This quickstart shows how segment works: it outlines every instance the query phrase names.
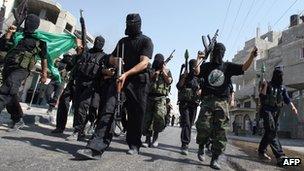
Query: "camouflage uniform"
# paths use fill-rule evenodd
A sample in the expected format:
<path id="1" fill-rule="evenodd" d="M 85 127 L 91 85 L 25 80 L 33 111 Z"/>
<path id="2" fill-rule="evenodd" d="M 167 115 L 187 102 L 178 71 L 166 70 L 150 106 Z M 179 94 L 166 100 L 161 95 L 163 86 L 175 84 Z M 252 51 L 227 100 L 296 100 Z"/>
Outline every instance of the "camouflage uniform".
<path id="1" fill-rule="evenodd" d="M 153 97 L 149 96 L 148 99 L 147 111 L 144 118 L 144 123 L 145 126 L 144 131 L 144 135 L 152 135 L 152 132 L 161 132 L 164 130 L 165 126 L 165 116 L 167 112 L 166 105 L 166 98 L 165 96 L 157 97 Z"/>
<path id="2" fill-rule="evenodd" d="M 214 155 L 219 155 L 225 150 L 226 142 L 227 144 L 226 129 L 227 131 L 229 125 L 228 108 L 228 104 L 227 99 L 218 98 L 218 97 L 211 95 L 202 98 L 201 107 L 201 108 L 198 119 L 196 123 L 197 132 L 197 142 L 201 147 L 201 145 L 205 145 L 208 141 L 211 136 L 212 138 L 212 149 L 211 149 Z"/>
<path id="3" fill-rule="evenodd" d="M 244 74 L 243 65 L 228 62 L 224 62 L 220 64 L 213 62 L 208 62 L 201 65 L 200 77 L 203 81 L 201 83 L 202 92 L 201 97 L 201 108 L 200 113 L 198 119 L 196 123 L 197 131 L 197 142 L 199 145 L 199 160 L 204 151 L 204 146 L 207 145 L 208 140 L 211 140 L 212 145 L 211 149 L 212 153 L 211 167 L 218 168 L 218 158 L 222 153 L 225 149 L 227 141 L 226 132 L 228 128 L 229 122 L 229 117 L 228 110 L 229 106 L 228 102 L 230 90 L 229 86 L 231 83 L 231 77 Z"/>
<path id="4" fill-rule="evenodd" d="M 161 132 L 164 130 L 165 126 L 165 117 L 167 112 L 166 103 L 166 97 L 169 93 L 170 89 L 170 85 L 166 84 L 164 79 L 162 75 L 160 75 L 157 80 L 156 80 L 151 83 L 150 92 L 148 96 L 147 110 L 146 111 L 144 118 L 144 122 L 143 135 L 146 135 L 151 136 L 153 131 L 154 132 Z M 172 78 L 171 73 L 169 70 L 168 75 Z"/>

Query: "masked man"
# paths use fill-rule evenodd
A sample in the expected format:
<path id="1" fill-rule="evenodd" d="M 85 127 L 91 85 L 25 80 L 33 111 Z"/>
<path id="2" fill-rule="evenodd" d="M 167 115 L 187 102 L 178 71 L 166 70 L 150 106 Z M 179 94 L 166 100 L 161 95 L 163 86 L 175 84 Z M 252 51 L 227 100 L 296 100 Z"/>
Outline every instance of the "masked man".
<path id="1" fill-rule="evenodd" d="M 118 88 L 122 87 L 126 97 L 126 100 L 124 105 L 127 111 L 127 129 L 126 140 L 129 147 L 127 154 L 132 155 L 139 154 L 139 149 L 142 144 L 141 139 L 144 114 L 146 110 L 148 90 L 150 80 L 147 68 L 153 53 L 153 44 L 150 38 L 142 34 L 141 29 L 141 19 L 139 14 L 128 14 L 126 20 L 126 28 L 125 33 L 127 37 L 121 39 L 118 43 L 109 60 L 110 64 L 118 66 L 118 57 L 120 56 L 123 58 L 124 64 L 123 68 L 124 72 L 117 81 Z M 77 151 L 83 158 L 100 159 L 102 154 L 110 144 L 113 136 L 114 115 L 116 103 L 116 94 L 115 86 L 110 86 L 107 97 L 106 107 L 104 109 L 97 124 L 94 135 L 87 145 L 87 149 Z M 124 53 L 121 52 L 124 48 Z"/>
<path id="2" fill-rule="evenodd" d="M 103 51 L 103 47 L 106 40 L 101 36 L 97 36 L 94 41 L 94 47 L 88 50 L 85 49 L 80 58 L 75 69 L 75 89 L 74 110 L 75 108 L 74 117 L 74 125 L 73 123 L 74 130 L 73 134 L 65 140 L 84 140 L 85 136 L 85 126 L 87 121 L 90 120 L 94 122 L 97 116 L 91 116 L 88 114 L 94 114 L 94 112 L 89 112 L 95 99 L 97 89 L 99 89 L 99 84 L 102 74 L 101 72 L 104 66 L 105 61 L 107 55 Z M 94 106 L 94 108 L 98 109 L 98 106 Z M 89 119 L 89 117 L 93 117 L 93 119 Z"/>
<path id="3" fill-rule="evenodd" d="M 199 145 L 198 158 L 202 161 L 205 159 L 204 154 L 204 147 L 211 138 L 212 144 L 211 150 L 212 152 L 212 157 L 210 166 L 215 169 L 220 169 L 220 165 L 218 161 L 219 157 L 223 152 L 225 148 L 227 142 L 226 131 L 228 128 L 229 117 L 228 114 L 228 103 L 229 85 L 232 76 L 241 75 L 249 68 L 254 59 L 257 55 L 257 50 L 255 47 L 250 54 L 250 56 L 246 62 L 242 65 L 228 62 L 223 62 L 223 59 L 225 51 L 225 46 L 221 43 L 216 43 L 214 48 L 211 54 L 211 58 L 210 62 L 202 64 L 198 71 L 200 80 L 203 80 L 201 86 L 202 91 L 201 96 L 202 101 L 201 104 L 201 108 L 198 119 L 196 123 L 197 133 L 197 142 Z"/>
<path id="4" fill-rule="evenodd" d="M 143 135 L 146 135 L 146 140 L 143 144 L 144 147 L 151 147 L 151 144 L 155 149 L 158 145 L 158 141 L 157 141 L 159 133 L 163 131 L 165 127 L 166 103 L 166 98 L 170 91 L 170 86 L 173 80 L 171 74 L 170 70 L 166 69 L 164 65 L 164 56 L 161 54 L 156 54 L 154 61 L 152 65 L 153 74 L 150 79 L 151 83 L 149 92 L 148 97 L 147 110 L 145 114 L 144 121 Z M 152 142 L 151 140 L 152 137 Z"/>
<path id="5" fill-rule="evenodd" d="M 16 46 L 9 51 L 5 57 L 4 69 L 2 74 L 3 76 L 3 84 L 0 88 L 0 113 L 6 106 L 10 105 L 12 109 L 20 108 L 20 105 L 18 101 L 19 97 L 18 95 L 19 89 L 22 83 L 28 76 L 31 70 L 33 69 L 36 62 L 35 58 L 37 54 L 41 59 L 42 70 L 41 73 L 41 82 L 45 83 L 47 76 L 47 63 L 46 54 L 47 50 L 46 47 L 46 43 L 37 39 L 33 37 L 34 31 L 39 28 L 40 22 L 39 17 L 33 14 L 27 16 L 25 22 L 25 26 L 23 31 L 24 37 Z M 0 49 L 6 49 L 7 45 L 13 34 L 17 30 L 11 29 L 0 39 Z M 10 127 L 14 129 L 18 129 L 24 125 L 22 119 L 22 115 L 17 116 L 13 117 L 13 121 Z M 23 114 L 20 112 L 14 113 L 19 114 Z"/>
<path id="6" fill-rule="evenodd" d="M 189 61 L 189 65 L 190 71 L 189 73 L 184 73 L 177 84 L 178 94 L 179 108 L 181 119 L 180 123 L 181 131 L 181 141 L 182 145 L 181 148 L 181 152 L 184 156 L 188 154 L 188 144 L 190 143 L 191 139 L 191 129 L 194 123 L 196 117 L 197 109 L 199 103 L 200 83 L 195 71 L 195 67 L 197 64 L 197 60 L 193 59 Z"/>
<path id="7" fill-rule="evenodd" d="M 260 97 L 261 107 L 260 114 L 263 119 L 264 130 L 264 134 L 260 143 L 258 151 L 259 157 L 264 160 L 271 160 L 271 158 L 265 153 L 269 144 L 273 152 L 273 153 L 277 160 L 277 164 L 281 166 L 283 165 L 283 158 L 287 158 L 283 152 L 283 150 L 278 138 L 278 133 L 277 135 L 279 117 L 281 113 L 282 109 L 284 103 L 290 106 L 294 114 L 298 115 L 297 109 L 291 101 L 289 97 L 286 89 L 283 83 L 283 66 L 279 66 L 274 69 L 272 78 L 270 82 L 264 80 L 260 88 Z"/>

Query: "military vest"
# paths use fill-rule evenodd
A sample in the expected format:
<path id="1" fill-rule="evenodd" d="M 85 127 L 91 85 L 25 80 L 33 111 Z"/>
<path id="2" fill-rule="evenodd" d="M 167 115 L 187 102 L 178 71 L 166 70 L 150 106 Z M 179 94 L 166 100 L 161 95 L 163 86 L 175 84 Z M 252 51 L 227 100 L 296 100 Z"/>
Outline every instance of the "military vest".
<path id="1" fill-rule="evenodd" d="M 5 64 L 9 65 L 18 66 L 24 69 L 31 70 L 33 69 L 36 63 L 36 57 L 41 50 L 39 46 L 40 46 L 40 41 L 36 41 L 36 45 L 34 49 L 31 51 L 18 51 L 18 49 L 14 48 L 8 52 L 6 56 L 5 57 Z"/>
<path id="2" fill-rule="evenodd" d="M 282 96 L 283 89 L 282 87 L 278 88 L 270 87 L 269 88 L 267 92 L 264 104 L 265 105 L 273 107 L 277 107 L 279 108 L 283 107 L 283 94 Z"/>
<path id="3" fill-rule="evenodd" d="M 101 63 L 102 58 L 105 56 L 105 53 L 101 52 L 96 52 L 98 53 L 87 53 L 77 62 L 77 66 L 76 73 L 75 77 L 79 78 L 81 81 L 82 79 L 89 80 L 93 80 L 96 76 L 101 66 L 102 66 Z"/>
<path id="4" fill-rule="evenodd" d="M 178 101 L 191 102 L 198 103 L 199 99 L 199 96 L 197 94 L 197 90 L 199 90 L 199 84 L 200 84 L 197 77 L 194 76 L 192 77 L 187 76 L 184 86 L 178 91 Z"/>
<path id="5" fill-rule="evenodd" d="M 150 90 L 150 94 L 155 94 L 159 95 L 166 96 L 170 93 L 171 87 L 171 86 L 166 83 L 165 82 L 163 75 L 162 74 L 158 76 L 159 77 L 155 79 L 157 80 L 152 81 L 151 84 Z"/>

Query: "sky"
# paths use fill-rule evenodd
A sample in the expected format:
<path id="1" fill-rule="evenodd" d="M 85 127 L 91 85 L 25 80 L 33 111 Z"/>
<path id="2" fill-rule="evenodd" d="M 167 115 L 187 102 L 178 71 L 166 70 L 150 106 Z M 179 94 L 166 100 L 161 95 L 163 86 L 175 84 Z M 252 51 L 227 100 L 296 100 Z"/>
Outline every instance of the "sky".
<path id="1" fill-rule="evenodd" d="M 173 58 L 168 65 L 173 75 L 174 80 L 171 91 L 171 100 L 175 105 L 177 100 L 177 92 L 175 85 L 178 80 L 181 64 L 184 63 L 184 54 L 186 49 L 189 49 L 190 58 L 196 58 L 197 50 L 203 50 L 203 46 L 201 36 L 209 34 L 211 37 L 215 33 L 216 29 L 220 29 L 218 41 L 224 43 L 227 49 L 226 53 L 225 60 L 231 60 L 236 53 L 244 47 L 244 42 L 256 36 L 256 28 L 259 26 L 262 34 L 267 32 L 270 25 L 273 31 L 281 31 L 288 28 L 289 22 L 289 17 L 293 14 L 304 14 L 304 0 L 186 0 L 109 0 L 53 0 L 61 4 L 62 8 L 67 10 L 78 18 L 79 16 L 79 9 L 83 9 L 88 31 L 94 36 L 101 35 L 106 39 L 105 52 L 110 53 L 112 52 L 118 40 L 124 36 L 125 24 L 125 18 L 128 13 L 140 13 L 142 20 L 142 29 L 143 33 L 152 39 L 154 46 L 154 55 L 161 52 L 164 56 L 168 56 L 175 48 L 176 50 Z"/>

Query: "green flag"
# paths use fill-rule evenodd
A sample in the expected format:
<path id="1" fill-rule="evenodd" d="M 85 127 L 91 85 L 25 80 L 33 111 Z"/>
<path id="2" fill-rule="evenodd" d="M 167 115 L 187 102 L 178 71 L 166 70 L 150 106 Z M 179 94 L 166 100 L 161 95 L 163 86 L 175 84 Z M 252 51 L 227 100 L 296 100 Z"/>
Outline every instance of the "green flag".
<path id="1" fill-rule="evenodd" d="M 59 34 L 55 34 L 37 30 L 33 35 L 33 37 L 39 40 L 46 42 L 47 48 L 47 56 L 46 56 L 48 63 L 48 68 L 53 76 L 54 76 L 56 80 L 61 81 L 60 72 L 59 74 L 58 68 L 55 67 L 54 64 L 55 59 L 59 57 L 61 55 L 67 52 L 71 49 L 77 46 L 75 41 L 76 37 L 74 35 L 65 33 Z M 24 37 L 22 32 L 17 32 L 14 36 L 14 44 L 17 45 L 20 40 Z"/>

